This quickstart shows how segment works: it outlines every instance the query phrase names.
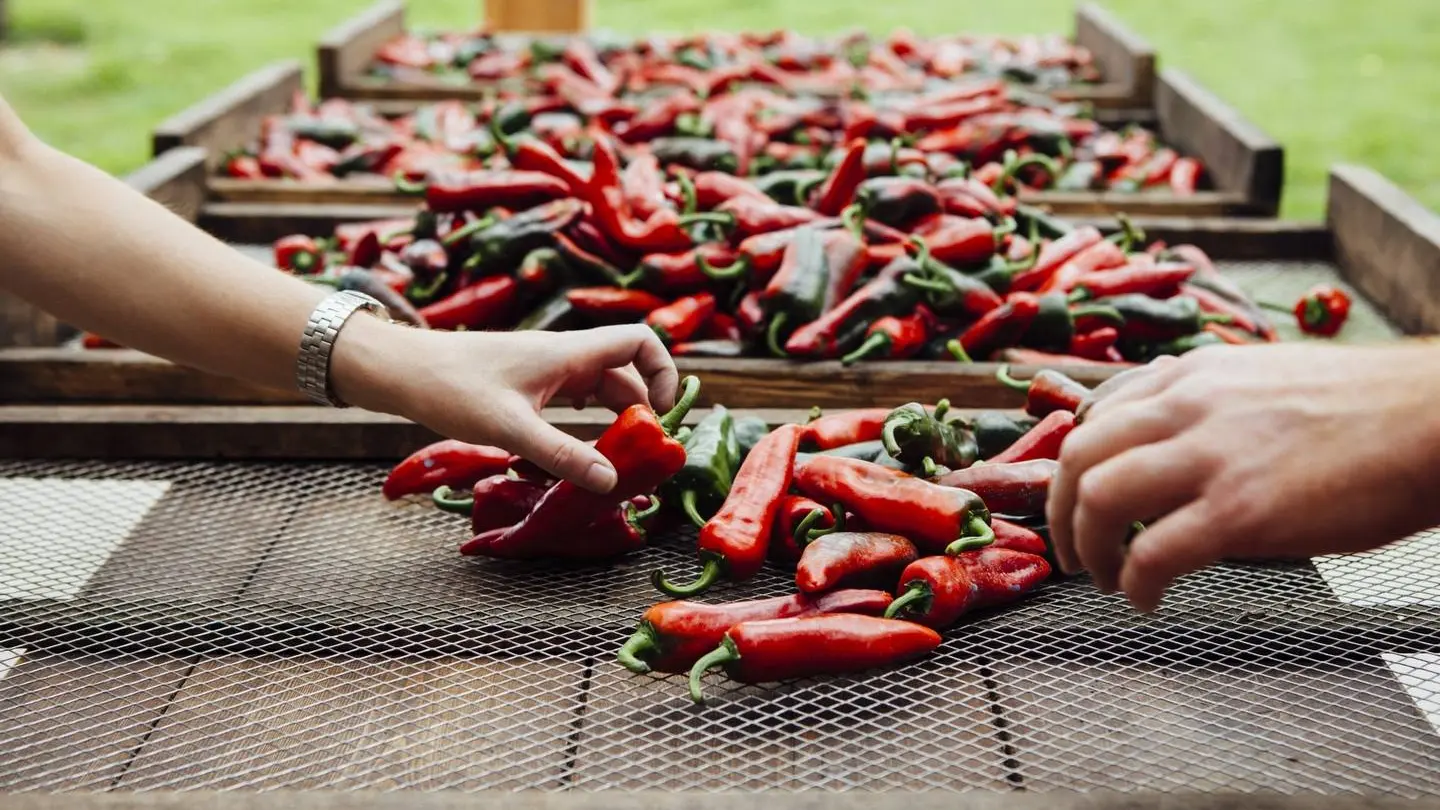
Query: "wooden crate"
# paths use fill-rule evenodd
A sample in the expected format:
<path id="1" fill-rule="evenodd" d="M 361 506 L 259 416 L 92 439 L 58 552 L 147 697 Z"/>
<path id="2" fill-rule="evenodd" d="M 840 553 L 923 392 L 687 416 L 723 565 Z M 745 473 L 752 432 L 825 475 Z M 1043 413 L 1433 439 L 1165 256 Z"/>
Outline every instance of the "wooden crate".
<path id="1" fill-rule="evenodd" d="M 351 98 L 397 100 L 465 98 L 478 101 L 486 89 L 478 85 L 460 86 L 444 83 L 394 82 L 365 75 L 379 46 L 406 31 L 404 0 L 382 0 L 363 13 L 337 26 L 321 38 L 317 51 L 321 94 Z M 1104 82 L 1054 93 L 1060 99 L 1091 102 L 1098 107 L 1117 109 L 1147 108 L 1151 105 L 1156 59 L 1154 49 L 1098 3 L 1083 3 L 1076 7 L 1074 42 L 1092 51 Z M 491 20 L 493 30 L 517 31 L 538 30 L 526 22 L 537 17 L 507 10 Z M 561 30 L 548 25 L 546 30 Z"/>

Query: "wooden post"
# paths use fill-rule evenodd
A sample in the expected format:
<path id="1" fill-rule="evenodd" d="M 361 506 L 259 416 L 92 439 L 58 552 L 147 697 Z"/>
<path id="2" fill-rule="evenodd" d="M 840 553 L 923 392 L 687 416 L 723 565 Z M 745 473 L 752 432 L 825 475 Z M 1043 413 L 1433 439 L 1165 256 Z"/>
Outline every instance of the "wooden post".
<path id="1" fill-rule="evenodd" d="M 590 20 L 590 0 L 483 0 L 486 28 L 493 31 L 520 32 L 575 33 L 588 29 Z"/>

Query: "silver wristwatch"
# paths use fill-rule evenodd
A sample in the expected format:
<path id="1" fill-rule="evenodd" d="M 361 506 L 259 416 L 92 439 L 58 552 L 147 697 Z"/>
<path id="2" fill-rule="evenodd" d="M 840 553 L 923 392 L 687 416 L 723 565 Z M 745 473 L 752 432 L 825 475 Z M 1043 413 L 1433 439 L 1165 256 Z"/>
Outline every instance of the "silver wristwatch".
<path id="1" fill-rule="evenodd" d="M 332 351 L 341 329 L 348 319 L 359 310 L 366 310 L 385 320 L 389 320 L 388 309 L 376 299 L 366 294 L 348 290 L 334 292 L 319 303 L 311 314 L 302 336 L 297 366 L 297 378 L 299 389 L 310 399 L 318 404 L 341 408 L 349 406 L 335 396 L 329 380 L 329 369 Z"/>

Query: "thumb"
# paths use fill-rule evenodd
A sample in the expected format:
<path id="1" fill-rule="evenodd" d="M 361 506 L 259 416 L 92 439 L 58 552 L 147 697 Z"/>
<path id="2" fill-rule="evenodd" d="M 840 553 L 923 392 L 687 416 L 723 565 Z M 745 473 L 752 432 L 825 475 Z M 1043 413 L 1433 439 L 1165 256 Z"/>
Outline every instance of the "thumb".
<path id="1" fill-rule="evenodd" d="M 592 446 L 558 429 L 531 412 L 514 421 L 515 431 L 508 444 L 514 452 L 560 479 L 564 479 L 585 489 L 603 494 L 612 490 L 617 482 L 617 473 L 609 460 Z"/>

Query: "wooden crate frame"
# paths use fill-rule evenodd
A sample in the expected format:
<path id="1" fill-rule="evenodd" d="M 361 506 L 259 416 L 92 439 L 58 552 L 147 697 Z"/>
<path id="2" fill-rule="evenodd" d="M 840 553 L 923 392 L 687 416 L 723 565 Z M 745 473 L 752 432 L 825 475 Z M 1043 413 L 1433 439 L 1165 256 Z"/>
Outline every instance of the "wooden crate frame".
<path id="1" fill-rule="evenodd" d="M 483 88 L 436 83 L 398 83 L 364 76 L 379 46 L 406 31 L 404 0 L 381 0 L 373 6 L 323 35 L 316 50 L 321 94 L 350 98 L 378 100 L 437 100 L 453 98 L 476 100 L 483 98 Z M 1151 45 L 1098 3 L 1088 2 L 1076 6 L 1074 40 L 1092 52 L 1104 82 L 1054 93 L 1062 100 L 1087 101 L 1097 106 L 1119 110 L 1150 107 L 1156 71 L 1156 53 Z"/>
<path id="2" fill-rule="evenodd" d="M 1088 215 L 1119 212 L 1145 216 L 1273 216 L 1278 212 L 1283 182 L 1283 149 L 1260 129 L 1180 70 L 1166 69 L 1154 84 L 1154 112 L 1116 110 L 1103 118 L 1110 122 L 1131 121 L 1153 125 L 1168 144 L 1203 161 L 1215 187 L 1182 198 L 1163 191 L 1137 193 L 1044 191 L 1022 194 L 1021 199 L 1063 215 Z M 416 198 L 397 193 L 391 183 L 379 178 L 339 180 L 323 184 L 303 184 L 282 180 L 255 180 L 224 177 L 214 173 L 225 153 L 257 139 L 264 116 L 285 112 L 293 95 L 304 90 L 300 63 L 287 59 L 262 68 L 159 124 L 151 135 L 155 156 L 180 146 L 199 146 L 208 149 L 207 199 L 225 202 L 415 206 Z M 372 101 L 382 112 L 402 112 L 424 101 Z"/>
<path id="3" fill-rule="evenodd" d="M 378 435 L 387 448 L 409 445 L 424 431 L 399 419 L 309 406 L 297 392 L 269 390 L 184 368 L 141 353 L 123 350 L 88 351 L 51 347 L 0 349 L 0 446 L 21 442 L 34 447 L 36 427 L 62 419 L 71 438 L 51 437 L 62 444 L 89 435 L 83 425 L 117 419 L 136 427 L 151 422 L 232 426 L 242 446 L 268 443 L 279 449 L 311 443 L 338 448 L 358 435 Z M 1346 279 L 1369 298 L 1396 327 L 1410 336 L 1440 332 L 1440 219 L 1375 172 L 1356 166 L 1339 166 L 1332 170 L 1326 223 L 1300 223 L 1266 220 L 1138 219 L 1153 239 L 1196 244 L 1217 259 L 1334 259 Z M 996 363 L 959 364 L 929 361 L 881 361 L 845 368 L 834 362 L 801 363 L 782 360 L 678 358 L 681 372 L 700 375 L 705 382 L 703 402 L 721 401 L 734 408 L 844 408 L 893 404 L 898 397 L 933 401 L 946 396 L 960 407 L 1018 407 L 1021 395 L 995 382 Z M 240 204 L 195 203 L 195 182 L 204 172 L 204 149 L 176 149 L 130 179 L 131 183 L 230 240 L 286 230 L 318 230 L 334 225 L 335 214 L 318 214 L 315 207 L 295 211 L 235 210 Z M 1095 384 L 1115 373 L 1114 368 L 1070 365 L 1064 370 L 1086 383 Z M 594 430 L 593 421 L 559 418 L 577 431 Z M 339 431 L 333 442 L 318 438 L 326 431 Z"/>

